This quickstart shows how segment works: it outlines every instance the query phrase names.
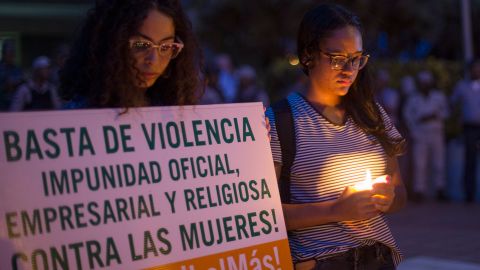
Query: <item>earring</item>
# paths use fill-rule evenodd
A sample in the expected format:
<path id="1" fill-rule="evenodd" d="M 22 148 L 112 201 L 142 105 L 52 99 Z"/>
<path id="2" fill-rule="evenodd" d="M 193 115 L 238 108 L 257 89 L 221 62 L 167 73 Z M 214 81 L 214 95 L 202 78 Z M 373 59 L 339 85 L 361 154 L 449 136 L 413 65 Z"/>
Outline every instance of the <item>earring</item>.
<path id="1" fill-rule="evenodd" d="M 312 63 L 312 57 L 311 59 L 310 55 L 304 55 L 306 56 L 302 57 L 302 62 L 305 66 L 310 67 Z"/>

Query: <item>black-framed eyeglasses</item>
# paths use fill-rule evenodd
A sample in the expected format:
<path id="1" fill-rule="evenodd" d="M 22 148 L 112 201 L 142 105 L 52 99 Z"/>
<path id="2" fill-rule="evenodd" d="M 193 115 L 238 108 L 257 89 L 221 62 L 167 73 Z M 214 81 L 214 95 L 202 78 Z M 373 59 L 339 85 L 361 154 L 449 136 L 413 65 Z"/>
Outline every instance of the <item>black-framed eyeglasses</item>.
<path id="1" fill-rule="evenodd" d="M 363 54 L 352 56 L 346 56 L 333 54 L 325 52 L 321 50 L 319 51 L 325 56 L 329 57 L 330 61 L 330 65 L 332 70 L 340 70 L 344 69 L 347 63 L 350 63 L 352 68 L 355 70 L 359 70 L 363 68 L 367 63 L 370 56 L 370 55 L 362 53 Z"/>
<path id="2" fill-rule="evenodd" d="M 130 39 L 129 42 L 130 48 L 134 54 L 141 55 L 146 55 L 150 53 L 152 49 L 156 49 L 160 56 L 167 57 L 171 59 L 177 57 L 185 45 L 177 38 L 175 39 L 179 42 L 167 42 L 157 45 L 150 41 L 139 38 L 136 39 Z"/>

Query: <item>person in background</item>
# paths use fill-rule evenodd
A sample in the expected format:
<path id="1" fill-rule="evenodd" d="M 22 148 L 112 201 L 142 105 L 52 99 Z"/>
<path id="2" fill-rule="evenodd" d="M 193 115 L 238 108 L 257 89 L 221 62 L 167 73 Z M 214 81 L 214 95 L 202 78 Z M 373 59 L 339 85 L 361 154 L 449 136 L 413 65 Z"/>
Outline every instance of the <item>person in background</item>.
<path id="1" fill-rule="evenodd" d="M 381 69 L 377 71 L 376 78 L 376 82 L 377 92 L 376 94 L 378 102 L 382 105 L 385 110 L 390 117 L 394 125 L 398 127 L 400 120 L 399 121 L 400 103 L 400 96 L 398 91 L 390 87 L 390 75 L 386 69 Z"/>
<path id="2" fill-rule="evenodd" d="M 206 105 L 211 104 L 219 104 L 224 103 L 224 99 L 223 94 L 218 84 L 219 68 L 215 65 L 211 64 L 207 64 L 205 68 L 205 73 L 204 71 L 205 79 L 205 85 L 206 83 L 205 91 L 203 95 L 200 100 L 200 104 Z"/>
<path id="3" fill-rule="evenodd" d="M 16 54 L 15 45 L 13 40 L 8 39 L 3 41 L 2 46 L 2 53 L 0 63 L 0 111 L 6 111 L 9 109 L 11 101 L 13 94 L 18 87 L 24 80 L 22 71 L 19 67 L 15 65 L 15 60 Z"/>
<path id="4" fill-rule="evenodd" d="M 411 75 L 406 75 L 401 78 L 400 82 L 400 86 L 399 117 L 399 124 L 400 125 L 396 126 L 400 133 L 406 140 L 408 142 L 412 141 L 403 112 L 405 107 L 406 102 L 409 98 L 411 96 L 417 92 L 417 88 L 416 84 L 415 77 Z M 402 177 L 406 180 L 405 183 L 410 199 L 412 199 L 413 193 L 413 162 L 412 147 L 411 143 L 406 143 L 405 149 L 405 153 L 398 158 Z"/>
<path id="5" fill-rule="evenodd" d="M 12 102 L 10 107 L 10 111 L 27 111 L 50 110 L 56 110 L 62 108 L 61 100 L 58 94 L 56 86 L 49 81 L 51 75 L 49 58 L 45 56 L 40 56 L 35 58 L 32 64 L 32 72 L 31 79 L 28 80 L 18 88 L 13 97 Z"/>
<path id="6" fill-rule="evenodd" d="M 407 76 L 402 77 L 400 83 L 400 90 L 399 113 L 399 126 L 397 127 L 402 135 L 410 140 L 410 136 L 406 121 L 404 117 L 404 113 L 403 113 L 407 100 L 412 96 L 417 93 L 417 83 L 414 76 L 410 75 L 405 75 Z M 403 155 L 408 157 L 408 152 L 407 155 Z"/>
<path id="7" fill-rule="evenodd" d="M 89 12 L 79 36 L 74 44 L 61 74 L 61 91 L 69 101 L 66 108 L 104 108 L 113 107 L 128 108 L 144 106 L 179 105 L 196 104 L 204 89 L 200 74 L 201 54 L 192 30 L 192 26 L 183 9 L 179 0 L 139 0 L 137 1 L 97 1 L 93 9 Z"/>
<path id="8" fill-rule="evenodd" d="M 295 78 L 293 82 L 282 91 L 282 95 L 280 96 L 288 96 L 290 93 L 300 91 L 301 89 L 305 89 L 307 84 L 308 84 L 308 77 L 299 69 L 295 69 Z"/>
<path id="9" fill-rule="evenodd" d="M 53 53 L 52 60 L 50 80 L 57 88 L 60 82 L 60 71 L 63 67 L 68 56 L 69 50 L 69 46 L 64 43 L 60 43 L 55 49 Z"/>
<path id="10" fill-rule="evenodd" d="M 414 201 L 421 202 L 428 191 L 428 183 L 429 178 L 433 178 L 435 192 L 437 200 L 444 201 L 448 199 L 445 191 L 446 181 L 445 169 L 446 165 L 445 160 L 445 142 L 444 121 L 449 115 L 448 103 L 444 94 L 439 90 L 435 88 L 435 79 L 430 71 L 425 70 L 418 73 L 417 78 L 418 91 L 414 94 L 410 96 L 406 102 L 403 112 L 413 143 L 412 153 L 413 155 L 413 193 L 412 198 Z M 430 163 L 432 168 L 431 173 L 429 173 Z"/>
<path id="11" fill-rule="evenodd" d="M 257 81 L 257 77 L 256 72 L 253 67 L 247 65 L 243 65 L 238 69 L 236 73 L 238 80 L 238 85 L 237 96 L 234 101 L 237 102 L 262 102 L 265 107 L 269 106 L 269 99 L 268 95 L 265 90 L 259 87 Z"/>
<path id="12" fill-rule="evenodd" d="M 465 144 L 464 184 L 465 200 L 468 204 L 475 200 L 477 163 L 478 163 L 477 156 L 480 149 L 480 58 L 474 60 L 468 65 L 470 78 L 458 82 L 455 87 L 452 95 L 451 100 L 454 105 L 460 105 L 462 114 L 463 132 Z"/>
<path id="13" fill-rule="evenodd" d="M 222 90 L 222 94 L 226 103 L 230 103 L 234 102 L 237 95 L 238 84 L 238 80 L 235 75 L 235 69 L 230 56 L 227 54 L 221 54 L 216 57 L 216 63 L 219 70 L 218 80 L 218 84 L 221 90 Z"/>
<path id="14" fill-rule="evenodd" d="M 296 148 L 296 152 L 290 175 L 290 200 L 282 204 L 289 237 L 291 251 L 296 270 L 325 269 L 343 270 L 348 269 L 395 269 L 402 256 L 385 220 L 385 214 L 397 211 L 406 204 L 406 192 L 399 171 L 396 156 L 403 152 L 404 140 L 397 131 L 387 113 L 374 99 L 374 87 L 369 75 L 368 61 L 369 55 L 364 51 L 362 26 L 358 17 L 341 6 L 330 4 L 322 4 L 308 11 L 302 19 L 297 36 L 297 49 L 301 65 L 308 78 L 308 87 L 302 91 L 290 94 L 287 98 L 292 113 Z M 282 168 L 282 151 L 277 132 L 283 127 L 276 121 L 273 109 L 269 108 L 266 113 L 270 120 L 271 130 L 271 145 L 276 174 L 279 178 Z M 370 169 L 372 178 L 389 179 L 365 189 L 354 187 L 364 181 Z"/>

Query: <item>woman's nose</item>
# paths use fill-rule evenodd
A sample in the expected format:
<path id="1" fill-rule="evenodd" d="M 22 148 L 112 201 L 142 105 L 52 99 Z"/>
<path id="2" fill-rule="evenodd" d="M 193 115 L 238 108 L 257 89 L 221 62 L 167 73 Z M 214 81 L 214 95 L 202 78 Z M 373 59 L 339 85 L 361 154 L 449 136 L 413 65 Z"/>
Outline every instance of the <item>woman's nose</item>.
<path id="1" fill-rule="evenodd" d="M 160 60 L 159 52 L 158 52 L 157 48 L 151 48 L 148 53 L 145 57 L 145 59 L 146 63 L 150 64 L 154 64 L 158 61 Z"/>

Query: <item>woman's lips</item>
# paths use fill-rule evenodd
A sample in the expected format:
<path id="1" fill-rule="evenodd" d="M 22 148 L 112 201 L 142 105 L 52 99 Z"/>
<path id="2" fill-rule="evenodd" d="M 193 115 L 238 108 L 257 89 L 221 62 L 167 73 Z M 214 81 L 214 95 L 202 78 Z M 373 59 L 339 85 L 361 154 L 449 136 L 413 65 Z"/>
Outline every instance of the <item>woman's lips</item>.
<path id="1" fill-rule="evenodd" d="M 342 85 L 351 85 L 352 83 L 352 81 L 347 79 L 343 79 L 341 80 L 337 80 L 337 84 L 338 83 Z"/>
<path id="2" fill-rule="evenodd" d="M 158 77 L 160 75 L 157 73 L 142 73 L 142 76 L 146 79 L 150 79 Z"/>

